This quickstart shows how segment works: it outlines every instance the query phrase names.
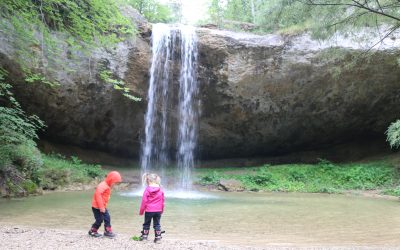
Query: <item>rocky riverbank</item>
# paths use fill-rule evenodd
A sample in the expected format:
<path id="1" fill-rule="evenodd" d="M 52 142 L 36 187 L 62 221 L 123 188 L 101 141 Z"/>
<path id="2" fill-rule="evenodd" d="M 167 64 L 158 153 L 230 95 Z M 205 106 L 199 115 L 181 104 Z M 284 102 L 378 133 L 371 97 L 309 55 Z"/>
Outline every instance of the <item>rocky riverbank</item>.
<path id="1" fill-rule="evenodd" d="M 87 235 L 85 231 L 81 230 L 65 230 L 36 228 L 32 228 L 17 226 L 2 226 L 0 229 L 0 236 L 3 240 L 0 249 L 87 249 L 169 249 L 173 250 L 178 249 L 227 249 L 231 250 L 236 249 L 264 249 L 260 248 L 237 246 L 224 246 L 215 242 L 201 241 L 187 241 L 167 239 L 163 239 L 162 243 L 156 244 L 151 240 L 144 242 L 133 241 L 129 235 L 118 234 L 116 238 L 112 239 L 103 237 L 101 238 L 94 238 Z"/>

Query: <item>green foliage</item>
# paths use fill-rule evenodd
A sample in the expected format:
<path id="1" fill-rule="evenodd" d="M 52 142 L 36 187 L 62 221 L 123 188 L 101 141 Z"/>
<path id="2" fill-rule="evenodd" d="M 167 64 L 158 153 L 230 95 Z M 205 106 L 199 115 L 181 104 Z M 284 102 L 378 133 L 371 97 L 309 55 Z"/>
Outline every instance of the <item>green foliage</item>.
<path id="1" fill-rule="evenodd" d="M 63 31 L 68 33 L 73 37 L 88 44 L 97 43 L 104 45 L 121 41 L 124 36 L 132 34 L 134 31 L 132 25 L 128 19 L 121 14 L 115 1 L 101 0 L 35 0 L 31 1 L 19 0 L 3 0 L 1 4 L 1 10 L 0 14 L 5 18 L 10 18 L 17 17 L 17 22 L 11 24 L 18 27 L 21 25 L 33 29 L 28 32 L 30 38 L 35 38 L 34 29 L 39 28 L 41 32 L 48 34 L 52 31 Z M 34 39 L 35 45 L 40 45 L 39 39 Z"/>
<path id="2" fill-rule="evenodd" d="M 391 123 L 386 132 L 387 137 L 387 141 L 389 142 L 391 148 L 399 148 L 400 144 L 400 120 L 394 121 L 396 122 Z"/>
<path id="3" fill-rule="evenodd" d="M 42 161 L 40 153 L 34 145 L 32 143 L 28 144 L 17 144 L 19 145 L 9 144 L 0 146 L 0 186 L 5 186 L 7 192 L 12 193 L 10 194 L 25 195 L 35 193 L 37 188 L 38 172 L 42 165 Z M 2 178 L 8 181 L 5 183 L 1 181 Z"/>
<path id="4" fill-rule="evenodd" d="M 385 189 L 382 193 L 386 195 L 399 196 L 400 198 L 400 185 L 398 186 L 393 188 Z"/>
<path id="5" fill-rule="evenodd" d="M 12 43 L 12 51 L 13 57 L 25 73 L 27 82 L 41 82 L 53 86 L 59 84 L 45 78 L 56 74 L 58 69 L 68 70 L 69 65 L 65 63 L 65 55 L 69 49 L 70 59 L 76 54 L 88 53 L 98 47 L 111 47 L 116 43 L 130 37 L 136 32 L 130 20 L 122 15 L 119 9 L 120 2 L 104 0 L 34 0 L 30 1 L 22 0 L 2 0 L 0 4 L 0 29 L 5 37 Z"/>
<path id="6" fill-rule="evenodd" d="M 38 186 L 31 180 L 25 180 L 22 184 L 22 188 L 29 194 L 35 194 L 38 188 Z"/>
<path id="7" fill-rule="evenodd" d="M 38 138 L 37 134 L 37 130 L 44 128 L 43 122 L 36 116 L 29 116 L 22 110 L 20 105 L 14 97 L 11 91 L 11 85 L 6 82 L 7 73 L 4 69 L 0 68 L 0 102 L 4 106 L 0 106 L 0 177 L 8 181 L 1 183 L 10 193 L 16 193 L 20 195 L 24 195 L 34 193 L 37 188 L 35 181 L 37 181 L 37 173 L 42 165 L 42 161 L 40 153 L 37 149 L 34 140 Z"/>
<path id="8" fill-rule="evenodd" d="M 130 89 L 127 87 L 126 86 L 125 82 L 121 80 L 114 79 L 113 76 L 112 72 L 108 70 L 103 70 L 99 72 L 99 76 L 101 80 L 102 80 L 106 83 L 113 85 L 114 89 L 122 92 L 123 96 L 124 96 L 133 101 L 138 102 L 136 101 L 141 101 L 141 98 L 137 97 L 134 96 L 130 94 Z"/>
<path id="9" fill-rule="evenodd" d="M 220 182 L 219 181 L 224 177 L 216 171 L 214 171 L 210 174 L 207 174 L 201 177 L 200 178 L 199 183 L 202 185 L 216 185 Z"/>
<path id="10" fill-rule="evenodd" d="M 0 101 L 4 103 L 4 106 L 0 106 L 0 171 L 5 167 L 15 164 L 19 167 L 21 171 L 25 171 L 29 174 L 34 172 L 41 165 L 40 158 L 37 154 L 36 145 L 34 140 L 38 138 L 36 131 L 44 127 L 44 123 L 36 116 L 28 116 L 21 108 L 20 104 L 15 99 L 11 91 L 11 85 L 5 82 L 7 72 L 3 69 L 0 68 Z"/>
<path id="11" fill-rule="evenodd" d="M 68 159 L 60 155 L 42 155 L 43 161 L 43 166 L 39 173 L 39 182 L 41 186 L 45 189 L 49 189 L 51 190 L 63 185 L 74 183 L 86 183 L 90 182 L 94 178 L 102 177 L 105 175 L 105 171 L 101 169 L 100 165 L 95 165 L 82 163 L 81 160 L 74 156 Z"/>
<path id="12" fill-rule="evenodd" d="M 137 236 L 135 235 L 131 237 L 131 240 L 136 241 L 140 241 L 140 236 Z"/>
<path id="13" fill-rule="evenodd" d="M 72 157 L 70 161 L 58 157 L 42 155 L 39 151 L 36 146 L 35 140 L 38 139 L 37 131 L 45 126 L 37 116 L 29 116 L 22 110 L 20 105 L 15 99 L 11 91 L 11 85 L 6 83 L 6 78 L 7 72 L 0 68 L 0 103 L 4 106 L 0 106 L 0 188 L 4 188 L 9 195 L 15 195 L 22 196 L 36 193 L 39 186 L 45 189 L 53 189 L 76 182 L 84 183 L 88 182 L 94 178 L 105 175 L 101 167 L 82 163 L 77 157 Z"/>
<path id="14" fill-rule="evenodd" d="M 157 23 L 168 23 L 177 22 L 180 18 L 180 6 L 176 1 L 171 1 L 167 4 L 163 4 L 156 0 L 124 0 L 129 4 L 137 10 L 150 22 Z"/>
<path id="15" fill-rule="evenodd" d="M 26 74 L 25 81 L 28 83 L 42 83 L 47 85 L 51 87 L 55 87 L 61 85 L 57 82 L 54 82 L 50 81 L 44 76 L 40 73 L 30 73 L 30 71 L 28 70 L 26 70 Z"/>
<path id="16" fill-rule="evenodd" d="M 386 24 L 395 29 L 399 28 L 399 10 L 400 6 L 397 0 L 369 0 L 363 1 L 341 0 L 334 1 L 318 0 L 253 0 L 246 1 L 238 0 L 229 0 L 225 1 L 215 0 L 211 0 L 209 8 L 209 13 L 211 21 L 225 28 L 229 28 L 226 24 L 226 20 L 245 22 L 250 22 L 254 24 L 258 27 L 254 32 L 272 32 L 279 31 L 284 33 L 293 34 L 306 31 L 312 31 L 314 36 L 320 38 L 325 38 L 330 36 L 339 31 L 348 35 L 354 33 L 357 29 L 367 27 L 375 27 Z M 369 10 L 362 6 L 368 6 Z M 361 4 L 354 4 L 358 2 Z"/>
<path id="17" fill-rule="evenodd" d="M 40 178 L 40 183 L 41 187 L 45 190 L 54 190 L 62 186 L 64 186 L 71 182 L 70 177 L 70 172 L 68 169 L 50 168 L 45 168 L 40 170 L 39 174 Z"/>
<path id="18" fill-rule="evenodd" d="M 199 183 L 203 185 L 210 184 L 217 185 L 221 178 L 234 179 L 241 181 L 247 190 L 256 191 L 261 190 L 291 192 L 310 192 L 333 193 L 339 193 L 348 190 L 360 190 L 383 189 L 391 188 L 399 183 L 399 179 L 393 166 L 383 162 L 379 162 L 358 164 L 334 164 L 325 160 L 322 160 L 317 164 L 312 165 L 308 164 L 297 164 L 274 166 L 267 165 L 256 168 L 251 168 L 236 174 L 228 170 L 214 170 L 201 177 Z M 231 174 L 226 173 L 231 172 Z"/>

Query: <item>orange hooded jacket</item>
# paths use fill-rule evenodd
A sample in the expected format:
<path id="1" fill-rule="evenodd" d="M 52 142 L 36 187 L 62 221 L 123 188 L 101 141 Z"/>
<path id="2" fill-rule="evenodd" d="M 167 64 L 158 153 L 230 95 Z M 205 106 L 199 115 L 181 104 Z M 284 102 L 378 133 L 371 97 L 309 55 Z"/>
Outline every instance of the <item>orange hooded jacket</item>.
<path id="1" fill-rule="evenodd" d="M 121 175 L 117 171 L 113 171 L 109 173 L 108 174 L 105 180 L 100 183 L 97 187 L 92 200 L 92 207 L 99 209 L 105 209 L 107 206 L 111 193 L 111 187 L 116 183 L 118 183 L 122 181 Z"/>

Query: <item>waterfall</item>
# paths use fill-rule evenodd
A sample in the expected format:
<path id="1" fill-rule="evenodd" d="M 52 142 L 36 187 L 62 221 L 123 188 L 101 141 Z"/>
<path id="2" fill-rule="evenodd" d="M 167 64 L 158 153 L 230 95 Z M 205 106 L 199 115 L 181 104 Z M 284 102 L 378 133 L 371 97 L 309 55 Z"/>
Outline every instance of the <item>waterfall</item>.
<path id="1" fill-rule="evenodd" d="M 177 161 L 180 175 L 180 188 L 187 189 L 191 189 L 191 173 L 194 163 L 194 150 L 197 142 L 198 116 L 198 106 L 195 99 L 198 93 L 198 88 L 196 71 L 197 61 L 197 38 L 194 30 L 187 26 L 181 27 L 181 68 L 180 72 L 179 111 L 179 124 Z"/>
<path id="2" fill-rule="evenodd" d="M 171 164 L 171 160 L 175 158 L 179 173 L 179 180 L 174 181 L 179 189 L 191 189 L 191 173 L 194 163 L 194 152 L 197 143 L 198 117 L 199 110 L 198 87 L 196 71 L 197 63 L 197 40 L 194 28 L 187 26 L 170 27 L 164 24 L 154 24 L 152 32 L 152 61 L 150 71 L 150 80 L 147 101 L 147 110 L 145 116 L 145 137 L 142 142 L 141 167 L 142 173 L 155 171 L 161 175 L 165 183 L 166 177 L 165 170 L 167 166 Z M 173 71 L 179 66 L 179 78 L 174 77 Z M 176 145 L 172 145 L 173 140 L 172 136 L 176 136 Z M 177 81 L 179 81 L 178 91 L 174 91 Z M 176 154 L 170 151 L 176 148 Z"/>

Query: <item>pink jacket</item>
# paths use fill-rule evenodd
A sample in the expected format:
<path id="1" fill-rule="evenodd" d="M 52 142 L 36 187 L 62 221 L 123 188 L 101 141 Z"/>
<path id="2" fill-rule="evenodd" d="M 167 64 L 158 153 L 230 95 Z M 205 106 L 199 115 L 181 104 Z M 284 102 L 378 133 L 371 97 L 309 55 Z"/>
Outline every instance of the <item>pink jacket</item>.
<path id="1" fill-rule="evenodd" d="M 142 199 L 140 210 L 140 215 L 143 215 L 144 212 L 161 212 L 161 214 L 164 210 L 164 194 L 163 190 L 159 187 L 147 186 L 143 194 Z"/>

